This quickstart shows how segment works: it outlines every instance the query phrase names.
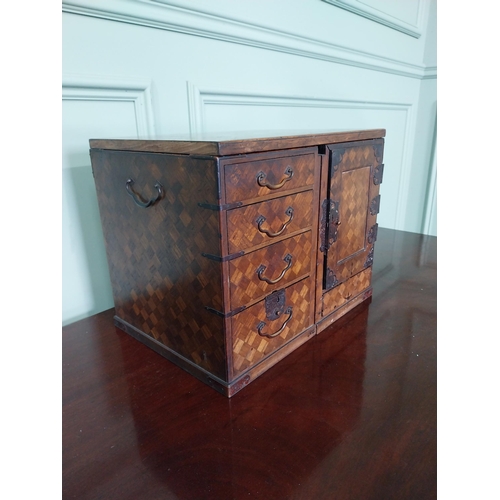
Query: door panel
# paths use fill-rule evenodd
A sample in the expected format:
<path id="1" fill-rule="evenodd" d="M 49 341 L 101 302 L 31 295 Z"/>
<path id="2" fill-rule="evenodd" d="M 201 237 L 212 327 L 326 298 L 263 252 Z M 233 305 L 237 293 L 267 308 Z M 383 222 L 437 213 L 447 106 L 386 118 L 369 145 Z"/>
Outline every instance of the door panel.
<path id="1" fill-rule="evenodd" d="M 369 189 L 370 167 L 369 166 L 349 171 L 342 172 L 342 201 L 339 205 L 340 219 L 341 224 L 338 229 L 338 248 L 337 257 L 338 261 L 343 261 L 359 251 L 363 251 L 365 247 L 366 221 L 367 208 Z"/>
<path id="2" fill-rule="evenodd" d="M 371 253 L 376 236 L 376 216 L 378 212 L 380 178 L 377 173 L 381 171 L 383 140 L 375 140 L 339 144 L 329 146 L 329 199 L 328 234 L 323 283 L 326 290 L 333 288 L 371 265 L 373 253 Z"/>

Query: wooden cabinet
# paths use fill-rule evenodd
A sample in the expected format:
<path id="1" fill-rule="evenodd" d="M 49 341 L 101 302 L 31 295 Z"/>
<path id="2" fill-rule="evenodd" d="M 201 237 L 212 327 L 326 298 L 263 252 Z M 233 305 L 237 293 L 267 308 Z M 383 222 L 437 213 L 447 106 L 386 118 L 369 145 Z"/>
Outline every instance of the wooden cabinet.
<path id="1" fill-rule="evenodd" d="M 116 325 L 225 395 L 230 397 L 289 353 L 371 295 L 371 269 L 379 206 L 384 129 L 363 131 L 252 138 L 186 138 L 138 140 L 90 140 L 91 155 L 116 310 Z"/>

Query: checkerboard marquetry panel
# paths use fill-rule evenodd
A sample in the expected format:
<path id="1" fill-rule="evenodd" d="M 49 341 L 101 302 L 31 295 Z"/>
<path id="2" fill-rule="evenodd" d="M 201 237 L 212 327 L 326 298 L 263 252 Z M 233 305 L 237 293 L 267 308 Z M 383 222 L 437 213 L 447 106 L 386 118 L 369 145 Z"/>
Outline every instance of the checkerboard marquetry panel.
<path id="1" fill-rule="evenodd" d="M 206 306 L 222 311 L 221 264 L 202 256 L 202 252 L 220 253 L 218 213 L 198 207 L 198 201 L 206 201 L 208 185 L 215 184 L 215 170 L 206 165 L 186 165 L 189 159 L 159 155 L 136 155 L 119 152 L 105 155 L 95 152 L 93 158 L 98 198 L 105 237 L 116 312 L 117 316 L 189 360 L 222 378 L 226 378 L 223 319 L 206 310 Z M 148 209 L 137 206 L 126 191 L 125 184 L 128 178 L 134 179 L 134 188 L 145 200 L 155 195 L 154 184 L 158 181 L 163 187 L 161 199 Z"/>
<path id="2" fill-rule="evenodd" d="M 369 267 L 324 294 L 322 300 L 322 316 L 326 316 L 345 303 L 358 295 L 370 286 L 372 272 L 372 268 Z"/>
<path id="3" fill-rule="evenodd" d="M 338 228 L 338 236 L 337 240 L 338 250 L 337 259 L 339 261 L 359 251 L 364 249 L 365 241 L 368 197 L 370 173 L 370 166 L 348 171 L 342 173 L 342 197 L 340 205 L 340 218 L 341 224 Z"/>
<path id="4" fill-rule="evenodd" d="M 258 217 L 263 216 L 266 220 L 261 224 L 261 228 L 273 233 L 277 232 L 286 224 L 285 228 L 279 237 L 286 236 L 296 231 L 312 226 L 313 220 L 313 190 L 274 199 L 264 202 L 250 205 L 228 211 L 227 217 L 229 254 L 258 245 L 275 242 L 275 238 L 269 236 L 264 232 L 258 230 Z M 293 217 L 289 224 L 290 217 L 286 212 L 289 207 L 293 209 Z"/>
<path id="5" fill-rule="evenodd" d="M 231 304 L 231 310 L 235 309 L 285 286 L 289 283 L 311 272 L 312 258 L 311 260 L 312 244 L 311 230 L 301 234 L 266 247 L 233 260 L 229 261 Z M 267 267 L 261 275 L 271 280 L 277 279 L 288 265 L 284 259 L 289 253 L 291 257 L 291 266 L 276 284 L 269 284 L 258 277 L 257 271 L 262 264 Z"/>
<path id="6" fill-rule="evenodd" d="M 273 158 L 260 161 L 233 164 L 225 166 L 225 186 L 227 203 L 240 201 L 271 194 L 278 194 L 289 190 L 313 185 L 315 177 L 316 158 L 314 154 Z M 257 176 L 261 171 L 265 176 L 264 182 L 273 185 L 277 185 L 288 179 L 281 187 L 275 190 L 258 184 Z M 292 168 L 293 176 L 286 173 L 288 168 Z"/>
<path id="7" fill-rule="evenodd" d="M 313 323 L 313 304 L 310 299 L 311 279 L 307 278 L 293 285 L 285 290 L 285 308 L 292 306 L 293 316 L 281 334 L 274 338 L 269 338 L 259 335 L 257 327 L 263 321 L 267 325 L 262 329 L 262 333 L 271 334 L 279 330 L 288 316 L 283 313 L 282 317 L 270 322 L 266 317 L 265 304 L 264 300 L 236 315 L 232 318 L 233 338 L 232 342 L 233 348 L 233 364 L 234 376 L 241 374 L 247 369 L 253 366 L 306 329 Z"/>

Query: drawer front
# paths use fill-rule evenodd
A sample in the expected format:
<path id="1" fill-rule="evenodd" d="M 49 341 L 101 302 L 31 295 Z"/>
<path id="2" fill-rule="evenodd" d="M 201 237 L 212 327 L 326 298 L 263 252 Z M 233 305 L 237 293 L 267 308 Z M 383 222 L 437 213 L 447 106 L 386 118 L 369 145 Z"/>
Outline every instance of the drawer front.
<path id="1" fill-rule="evenodd" d="M 228 211 L 227 218 L 229 254 L 258 245 L 275 242 L 276 238 L 280 239 L 299 230 L 312 227 L 313 199 L 313 191 L 303 192 L 259 203 Z"/>
<path id="2" fill-rule="evenodd" d="M 230 164 L 225 166 L 225 185 L 226 203 L 231 203 L 268 195 L 280 194 L 286 191 L 313 185 L 316 157 L 313 153 L 304 155 L 284 157 L 244 163 Z"/>
<path id="3" fill-rule="evenodd" d="M 229 261 L 229 271 L 231 306 L 232 310 L 244 305 L 285 286 L 293 281 L 310 274 L 312 261 L 311 257 L 312 245 L 311 230 L 301 234 L 266 247 L 233 260 Z"/>
<path id="4" fill-rule="evenodd" d="M 329 314 L 339 307 L 343 305 L 350 299 L 355 297 L 369 287 L 371 282 L 372 268 L 370 267 L 353 276 L 349 279 L 327 292 L 323 296 L 323 306 L 322 315 L 325 316 Z"/>
<path id="5" fill-rule="evenodd" d="M 313 302 L 311 298 L 311 278 L 307 278 L 283 290 L 275 292 L 272 297 L 281 297 L 279 312 L 268 306 L 272 299 L 265 299 L 255 304 L 251 307 L 232 317 L 233 378 L 237 376 L 274 352 L 313 324 Z"/>

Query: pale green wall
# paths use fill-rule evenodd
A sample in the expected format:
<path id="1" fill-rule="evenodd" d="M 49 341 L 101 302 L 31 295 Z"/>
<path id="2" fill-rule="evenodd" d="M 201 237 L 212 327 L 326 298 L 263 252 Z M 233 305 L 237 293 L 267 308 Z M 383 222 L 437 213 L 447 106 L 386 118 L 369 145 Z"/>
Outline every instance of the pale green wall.
<path id="1" fill-rule="evenodd" d="M 346 4 L 382 13 L 385 19 L 373 20 L 322 0 L 254 0 L 250 2 L 186 0 L 171 1 L 75 0 L 63 7 L 63 325 L 113 306 L 88 150 L 89 137 L 133 137 L 150 134 L 171 134 L 192 131 L 328 128 L 387 128 L 380 226 L 417 232 L 434 230 L 433 179 L 432 157 L 436 103 L 435 0 L 411 0 L 396 4 L 382 0 L 360 2 L 349 0 Z M 397 16 L 400 25 L 422 33 L 418 38 L 383 24 Z"/>

